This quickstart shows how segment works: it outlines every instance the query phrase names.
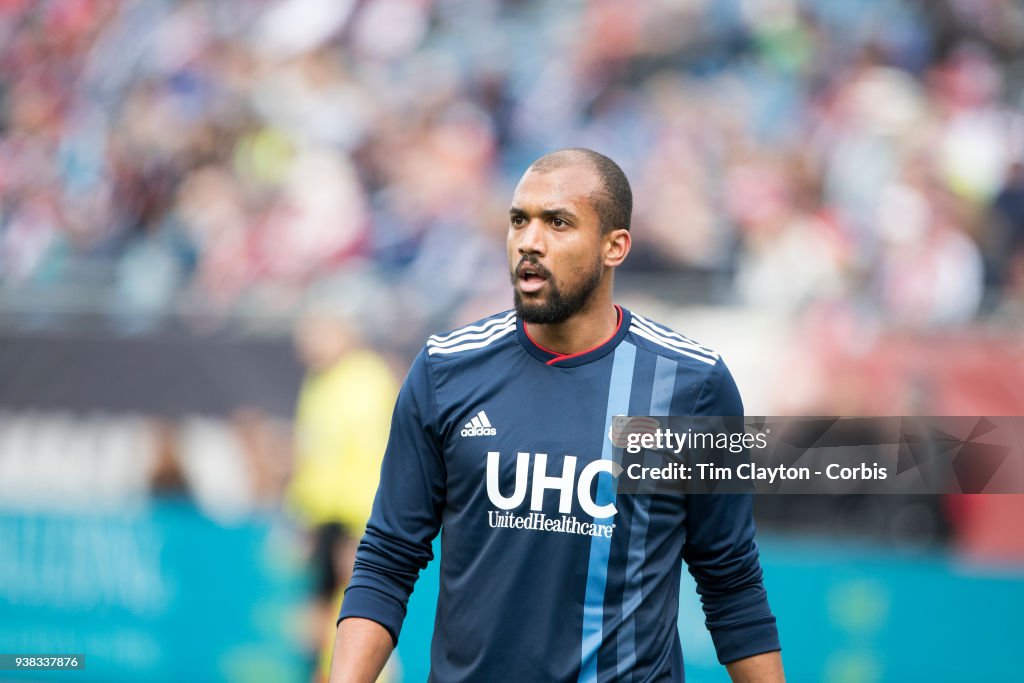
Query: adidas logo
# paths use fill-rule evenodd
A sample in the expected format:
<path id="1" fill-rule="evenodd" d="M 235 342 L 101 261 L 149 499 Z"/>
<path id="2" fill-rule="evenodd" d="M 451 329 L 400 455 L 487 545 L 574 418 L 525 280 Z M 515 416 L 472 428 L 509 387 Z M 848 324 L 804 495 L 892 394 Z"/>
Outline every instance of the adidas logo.
<path id="1" fill-rule="evenodd" d="M 484 411 L 482 409 L 471 421 L 467 423 L 461 431 L 461 436 L 465 437 L 488 436 L 495 436 L 497 432 L 490 422 Z"/>

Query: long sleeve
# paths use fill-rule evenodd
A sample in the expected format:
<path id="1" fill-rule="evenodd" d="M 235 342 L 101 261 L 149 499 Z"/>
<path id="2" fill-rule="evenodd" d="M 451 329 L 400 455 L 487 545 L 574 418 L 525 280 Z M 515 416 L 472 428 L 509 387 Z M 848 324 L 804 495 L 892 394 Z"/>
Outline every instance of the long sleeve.
<path id="1" fill-rule="evenodd" d="M 748 494 L 696 494 L 687 496 L 687 535 L 683 550 L 683 556 L 696 582 L 709 630 L 720 662 L 725 663 L 762 653 L 781 649 L 775 619 L 771 612 L 762 580 L 752 512 L 752 496 Z M 735 382 L 720 359 L 711 370 L 698 397 L 695 414 L 707 416 L 743 416 L 743 407 Z"/>
<path id="2" fill-rule="evenodd" d="M 353 576 L 345 595 L 339 618 L 360 617 L 378 622 L 388 630 L 396 644 L 406 612 L 406 605 L 419 573 L 433 557 L 431 545 L 440 528 L 445 489 L 446 476 L 436 416 L 436 401 L 426 352 L 421 352 L 415 360 L 399 394 L 392 418 L 390 434 L 383 460 L 379 485 L 366 531 L 357 551 Z"/>

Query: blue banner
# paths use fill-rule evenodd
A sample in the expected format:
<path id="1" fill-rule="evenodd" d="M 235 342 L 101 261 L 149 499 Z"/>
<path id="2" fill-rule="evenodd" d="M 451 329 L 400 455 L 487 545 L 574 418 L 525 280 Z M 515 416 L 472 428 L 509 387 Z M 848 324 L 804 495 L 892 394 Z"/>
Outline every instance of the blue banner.
<path id="1" fill-rule="evenodd" d="M 160 504 L 129 514 L 0 513 L 0 653 L 85 653 L 88 665 L 80 671 L 5 672 L 4 678 L 89 681 L 209 681 L 237 683 L 308 680 L 309 663 L 300 656 L 300 609 L 307 590 L 302 568 L 297 563 L 296 534 L 273 519 L 250 520 L 227 526 L 209 520 L 188 504 Z"/>

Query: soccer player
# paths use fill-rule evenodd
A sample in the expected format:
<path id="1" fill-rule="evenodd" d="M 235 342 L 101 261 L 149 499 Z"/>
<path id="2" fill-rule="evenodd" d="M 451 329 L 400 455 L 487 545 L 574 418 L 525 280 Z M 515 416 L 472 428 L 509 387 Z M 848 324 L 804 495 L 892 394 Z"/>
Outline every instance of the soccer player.
<path id="1" fill-rule="evenodd" d="M 331 683 L 374 681 L 398 639 L 408 599 L 419 572 L 432 557 L 431 542 L 441 531 L 440 589 L 431 653 L 431 681 L 684 681 L 683 660 L 677 627 L 681 559 L 695 578 L 716 652 L 734 681 L 783 681 L 779 639 L 762 582 L 749 495 L 616 495 L 609 430 L 614 415 L 742 415 L 736 383 L 717 353 L 612 302 L 614 271 L 630 253 L 632 196 L 626 176 L 612 160 L 587 149 L 552 152 L 533 163 L 519 182 L 510 209 L 507 243 L 515 309 L 430 339 L 412 364 L 395 408 L 378 491 L 339 618 Z"/>

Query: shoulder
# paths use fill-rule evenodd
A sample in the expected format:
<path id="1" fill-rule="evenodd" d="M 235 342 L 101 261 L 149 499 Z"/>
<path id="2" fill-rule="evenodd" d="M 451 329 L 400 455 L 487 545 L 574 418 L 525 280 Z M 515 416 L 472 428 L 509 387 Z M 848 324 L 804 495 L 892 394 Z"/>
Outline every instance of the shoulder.
<path id="1" fill-rule="evenodd" d="M 495 349 L 501 345 L 503 341 L 514 340 L 517 321 L 515 311 L 507 310 L 450 331 L 445 333 L 433 335 L 429 338 L 422 352 L 426 360 L 439 361 L 475 356 Z"/>
<path id="2" fill-rule="evenodd" d="M 367 348 L 361 348 L 348 353 L 337 366 L 340 373 L 348 375 L 383 377 L 391 376 L 391 370 L 386 360 L 379 353 Z"/>
<path id="3" fill-rule="evenodd" d="M 703 370 L 709 370 L 722 363 L 720 354 L 713 349 L 674 331 L 666 326 L 649 319 L 635 312 L 631 312 L 629 333 L 636 345 L 660 356 Z"/>
<path id="4" fill-rule="evenodd" d="M 743 415 L 743 405 L 736 383 L 720 354 L 713 349 L 643 316 L 632 312 L 630 323 L 631 341 L 640 348 L 672 361 L 693 380 L 684 389 L 694 402 L 693 407 L 694 414 L 724 416 Z"/>
<path id="5" fill-rule="evenodd" d="M 335 374 L 335 381 L 348 389 L 354 386 L 360 387 L 360 394 L 365 396 L 372 392 L 376 392 L 386 395 L 393 394 L 396 389 L 397 380 L 394 371 L 382 355 L 368 348 L 356 350 L 348 354 L 339 364 Z"/>

